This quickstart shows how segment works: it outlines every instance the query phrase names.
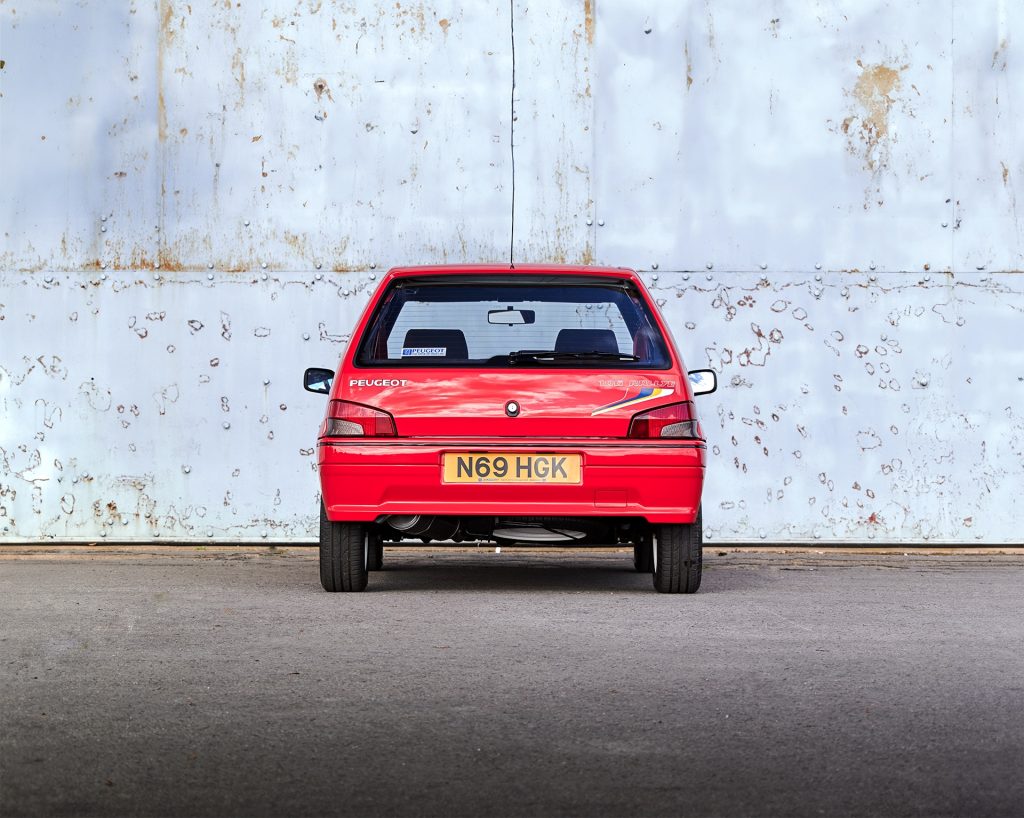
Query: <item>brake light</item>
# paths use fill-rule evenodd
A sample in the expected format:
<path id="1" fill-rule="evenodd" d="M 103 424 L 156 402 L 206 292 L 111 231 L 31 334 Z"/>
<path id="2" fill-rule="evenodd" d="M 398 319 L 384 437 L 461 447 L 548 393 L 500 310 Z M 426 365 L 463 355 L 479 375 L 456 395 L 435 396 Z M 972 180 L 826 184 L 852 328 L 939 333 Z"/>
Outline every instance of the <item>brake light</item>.
<path id="1" fill-rule="evenodd" d="M 378 409 L 342 400 L 331 400 L 328 405 L 327 413 L 320 431 L 320 437 L 354 437 L 358 436 L 373 437 L 395 437 L 396 433 L 393 417 L 388 413 Z"/>
<path id="2" fill-rule="evenodd" d="M 684 402 L 661 407 L 637 414 L 632 418 L 627 437 L 640 439 L 665 438 L 704 439 L 703 433 L 690 402 Z"/>

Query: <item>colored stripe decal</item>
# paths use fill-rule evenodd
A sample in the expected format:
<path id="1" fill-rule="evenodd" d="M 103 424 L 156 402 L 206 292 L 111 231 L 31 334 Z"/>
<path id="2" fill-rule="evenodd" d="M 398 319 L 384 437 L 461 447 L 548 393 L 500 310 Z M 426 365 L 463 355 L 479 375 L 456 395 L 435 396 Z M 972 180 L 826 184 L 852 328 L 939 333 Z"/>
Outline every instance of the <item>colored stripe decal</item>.
<path id="1" fill-rule="evenodd" d="M 636 395 L 599 408 L 592 412 L 592 416 L 603 414 L 617 409 L 638 404 L 652 400 L 669 396 L 675 393 L 673 389 L 659 388 L 644 388 Z"/>

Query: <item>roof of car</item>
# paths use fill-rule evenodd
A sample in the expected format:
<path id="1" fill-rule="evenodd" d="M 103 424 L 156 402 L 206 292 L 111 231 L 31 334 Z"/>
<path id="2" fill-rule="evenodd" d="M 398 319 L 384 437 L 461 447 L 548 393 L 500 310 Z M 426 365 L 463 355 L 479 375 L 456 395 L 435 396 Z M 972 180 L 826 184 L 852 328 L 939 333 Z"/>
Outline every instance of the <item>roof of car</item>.
<path id="1" fill-rule="evenodd" d="M 623 278 L 632 278 L 637 274 L 629 268 L 598 266 L 546 264 L 506 264 L 433 265 L 395 267 L 389 271 L 389 275 L 396 277 L 450 274 L 479 274 L 484 273 L 513 274 L 538 274 L 604 276 Z"/>

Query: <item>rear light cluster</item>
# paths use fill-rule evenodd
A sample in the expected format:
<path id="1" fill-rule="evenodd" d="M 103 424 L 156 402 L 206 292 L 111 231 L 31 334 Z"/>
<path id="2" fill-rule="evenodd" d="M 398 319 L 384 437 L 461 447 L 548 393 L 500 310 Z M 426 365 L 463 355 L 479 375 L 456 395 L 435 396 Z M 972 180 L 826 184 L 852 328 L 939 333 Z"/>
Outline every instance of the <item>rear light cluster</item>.
<path id="1" fill-rule="evenodd" d="M 648 439 L 660 438 L 705 439 L 691 402 L 684 402 L 661 407 L 637 414 L 632 418 L 627 437 L 632 438 Z"/>
<path id="2" fill-rule="evenodd" d="M 388 413 L 378 409 L 342 400 L 331 400 L 328 405 L 327 413 L 320 431 L 320 437 L 396 437 L 396 431 L 393 417 Z"/>

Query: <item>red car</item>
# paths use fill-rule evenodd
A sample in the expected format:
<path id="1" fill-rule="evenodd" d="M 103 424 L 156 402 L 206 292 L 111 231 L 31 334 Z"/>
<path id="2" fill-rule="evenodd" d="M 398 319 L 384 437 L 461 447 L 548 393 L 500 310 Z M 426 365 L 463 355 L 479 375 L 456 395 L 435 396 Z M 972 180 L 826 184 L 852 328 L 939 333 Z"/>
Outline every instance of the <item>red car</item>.
<path id="1" fill-rule="evenodd" d="M 320 577 L 327 591 L 362 591 L 369 571 L 381 568 L 384 543 L 476 542 L 554 546 L 633 544 L 636 570 L 651 573 L 658 592 L 693 593 L 701 583 L 701 504 L 706 445 L 692 396 L 716 390 L 713 370 L 686 371 L 667 327 L 636 273 L 621 268 L 487 265 L 394 268 L 386 275 L 356 325 L 336 376 L 330 369 L 306 369 L 304 388 L 331 396 L 317 442 L 322 498 L 320 514 Z"/>

